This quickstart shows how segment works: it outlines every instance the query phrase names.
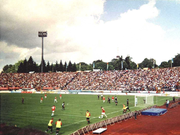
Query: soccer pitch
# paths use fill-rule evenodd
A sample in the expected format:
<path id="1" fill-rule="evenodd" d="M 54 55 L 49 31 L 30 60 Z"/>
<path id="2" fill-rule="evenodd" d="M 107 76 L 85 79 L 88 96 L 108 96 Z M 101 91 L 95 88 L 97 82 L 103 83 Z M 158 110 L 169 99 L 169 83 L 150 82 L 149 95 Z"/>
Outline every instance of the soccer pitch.
<path id="1" fill-rule="evenodd" d="M 129 106 L 132 111 L 143 109 L 140 107 L 134 107 L 134 96 L 127 96 L 129 95 L 123 96 L 117 95 L 118 101 L 117 107 L 114 102 L 108 103 L 107 100 L 108 96 L 111 98 L 111 95 L 105 95 L 106 100 L 105 104 L 100 98 L 99 101 L 97 95 L 89 95 L 67 94 L 63 94 L 61 99 L 59 98 L 59 94 L 47 94 L 47 98 L 45 99 L 43 94 L 24 94 L 13 93 L 9 94 L 0 94 L 1 107 L 1 111 L 0 118 L 1 123 L 5 123 L 10 126 L 17 125 L 17 127 L 26 128 L 32 128 L 44 131 L 47 129 L 47 125 L 49 121 L 52 117 L 51 116 L 52 111 L 51 108 L 54 104 L 56 107 L 55 114 L 53 117 L 54 118 L 53 127 L 53 134 L 55 134 L 55 122 L 60 118 L 62 122 L 62 127 L 60 131 L 60 135 L 67 135 L 87 125 L 86 117 L 85 116 L 86 110 L 89 110 L 91 114 L 90 124 L 98 122 L 107 118 L 99 119 L 99 117 L 101 114 L 101 106 L 103 106 L 106 112 L 106 115 L 110 118 L 123 114 L 122 111 L 122 105 L 125 104 L 126 106 L 126 100 L 129 99 Z M 172 97 L 154 97 L 154 103 L 158 105 L 164 104 L 166 99 L 172 100 Z M 65 102 L 65 110 L 62 110 L 62 102 Z M 57 97 L 58 102 L 54 103 L 54 98 Z M 42 96 L 43 98 L 43 103 L 39 103 Z M 22 104 L 22 97 L 24 97 L 24 104 Z"/>

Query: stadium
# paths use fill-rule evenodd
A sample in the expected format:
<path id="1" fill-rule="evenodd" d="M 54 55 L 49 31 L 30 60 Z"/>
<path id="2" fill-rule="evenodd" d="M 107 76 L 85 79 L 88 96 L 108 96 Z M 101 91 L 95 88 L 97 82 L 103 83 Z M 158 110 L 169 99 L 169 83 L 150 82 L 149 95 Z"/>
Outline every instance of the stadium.
<path id="1" fill-rule="evenodd" d="M 125 123 L 127 122 L 121 122 L 133 118 L 134 120 L 135 110 L 137 113 L 138 121 L 143 116 L 139 117 L 143 111 L 152 108 L 162 108 L 167 109 L 168 111 L 163 115 L 168 115 L 169 109 L 175 107 L 179 108 L 178 104 L 180 95 L 179 90 L 179 77 L 180 67 L 172 67 L 174 68 L 153 69 L 145 70 L 141 69 L 133 70 L 107 71 L 75 72 L 49 73 L 1 73 L 1 87 L 0 85 L 1 93 L 1 125 L 5 124 L 7 126 L 16 127 L 12 132 L 22 133 L 20 129 L 35 130 L 44 132 L 47 128 L 48 121 L 53 117 L 56 122 L 60 118 L 62 121 L 62 127 L 59 133 L 63 135 L 72 134 L 83 134 L 90 133 L 94 130 L 104 127 L 107 129 L 104 133 L 108 132 L 108 126 L 120 122 Z M 91 113 L 90 120 L 90 124 L 87 123 L 85 114 L 87 109 Z M 165 91 L 160 89 L 166 86 L 177 88 L 173 91 Z M 105 109 L 107 117 L 99 118 L 101 114 L 101 106 Z M 127 98 L 128 100 L 128 105 L 131 111 L 123 112 L 123 104 L 127 105 Z M 51 108 L 54 104 L 56 108 L 53 116 L 51 116 Z M 170 101 L 169 107 L 164 106 L 166 99 Z M 112 97 L 116 97 L 118 101 L 117 106 L 113 100 L 112 102 Z M 55 134 L 55 122 L 53 124 L 53 134 Z M 64 101 L 65 105 L 65 110 L 61 106 Z M 42 89 L 39 89 L 38 84 L 41 84 Z M 105 96 L 105 102 L 100 98 Z M 56 96 L 58 102 L 53 102 Z M 11 134 L 11 130 L 6 130 L 5 133 L 9 131 Z M 39 78 L 41 81 L 43 83 L 39 83 Z M 108 102 L 108 98 L 110 98 L 110 103 Z M 159 112 L 158 116 L 162 114 Z M 170 83 L 164 83 L 165 81 Z"/>
<path id="2" fill-rule="evenodd" d="M 92 135 L 96 134 L 107 135 L 180 135 L 180 119 L 179 115 L 180 109 L 180 37 L 180 21 L 179 23 L 180 3 L 178 0 L 174 0 L 170 1 L 166 0 L 161 1 L 155 0 L 86 0 L 22 0 L 3 0 L 0 5 L 1 17 L 0 30 L 0 135 Z"/>

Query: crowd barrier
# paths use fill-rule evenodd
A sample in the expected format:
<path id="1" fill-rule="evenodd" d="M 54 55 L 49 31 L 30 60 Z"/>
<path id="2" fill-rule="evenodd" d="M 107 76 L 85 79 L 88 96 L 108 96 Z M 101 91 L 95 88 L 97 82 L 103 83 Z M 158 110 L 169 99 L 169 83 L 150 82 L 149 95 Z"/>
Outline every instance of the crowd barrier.
<path id="1" fill-rule="evenodd" d="M 170 103 L 172 103 L 170 107 L 171 108 L 173 108 L 180 104 L 180 98 L 179 98 L 175 100 L 175 103 L 174 101 L 170 101 Z"/>
<path id="2" fill-rule="evenodd" d="M 76 94 L 93 95 L 132 95 L 130 96 L 139 95 L 146 95 L 161 96 L 165 96 L 180 97 L 180 92 L 171 92 L 167 91 L 165 92 L 157 93 L 154 91 L 140 91 L 136 92 L 132 93 L 134 92 L 126 93 L 128 92 L 124 93 L 123 91 L 119 91 L 103 90 L 105 91 L 99 90 L 85 90 L 87 91 L 83 90 L 45 90 L 37 91 L 34 89 L 21 89 L 15 90 L 17 89 L 9 90 L 5 89 L 1 88 L 3 89 L 0 88 L 0 93 L 33 93 L 42 94 L 46 93 L 55 94 Z"/>
<path id="3" fill-rule="evenodd" d="M 10 90 L 6 87 L 0 87 L 0 90 Z"/>
<path id="4" fill-rule="evenodd" d="M 20 89 L 25 90 L 31 90 L 33 88 L 27 87 L 22 87 L 24 88 L 20 87 L 0 87 L 0 91 L 7 91 L 5 90 L 9 91 L 16 90 L 22 90 Z"/>

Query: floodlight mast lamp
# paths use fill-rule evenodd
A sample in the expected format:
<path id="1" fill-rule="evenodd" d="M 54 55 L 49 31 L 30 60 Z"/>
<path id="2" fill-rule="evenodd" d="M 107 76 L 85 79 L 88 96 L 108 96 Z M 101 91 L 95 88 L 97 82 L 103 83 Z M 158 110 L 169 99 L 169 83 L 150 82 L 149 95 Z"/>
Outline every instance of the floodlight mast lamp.
<path id="1" fill-rule="evenodd" d="M 43 38 L 46 37 L 47 37 L 47 31 L 39 31 L 38 34 L 39 37 L 42 37 L 42 54 L 41 67 L 41 72 L 43 72 Z"/>

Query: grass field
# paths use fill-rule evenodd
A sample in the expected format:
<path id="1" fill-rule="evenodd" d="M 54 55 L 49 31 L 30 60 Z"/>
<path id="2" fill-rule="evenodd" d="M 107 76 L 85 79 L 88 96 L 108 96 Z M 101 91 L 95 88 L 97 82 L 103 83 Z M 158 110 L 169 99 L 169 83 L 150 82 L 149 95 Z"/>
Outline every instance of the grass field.
<path id="1" fill-rule="evenodd" d="M 56 107 L 53 126 L 53 134 L 55 134 L 55 121 L 61 118 L 63 124 L 59 134 L 63 135 L 67 135 L 87 125 L 87 120 L 86 122 L 85 114 L 86 110 L 89 110 L 91 114 L 91 119 L 90 117 L 91 124 L 106 119 L 106 118 L 101 119 L 97 118 L 101 115 L 101 105 L 105 108 L 108 118 L 114 117 L 122 114 L 122 104 L 126 104 L 127 97 L 129 99 L 131 111 L 138 110 L 142 109 L 142 107 L 134 107 L 134 96 L 117 96 L 118 100 L 118 104 L 116 107 L 114 103 L 106 103 L 108 102 L 103 103 L 102 100 L 98 100 L 97 95 L 81 95 L 73 94 L 65 95 L 67 94 L 62 95 L 62 99 L 59 99 L 59 94 L 47 94 L 47 99 L 44 98 L 43 103 L 40 103 L 40 98 L 45 94 L 17 94 L 0 94 L 1 107 L 0 122 L 9 125 L 16 125 L 22 128 L 34 128 L 43 131 L 47 130 L 47 125 L 49 121 L 52 117 L 51 116 L 51 108 L 54 104 Z M 172 97 L 154 97 L 154 103 L 158 105 L 164 104 L 165 100 L 168 99 L 172 100 Z M 62 110 L 61 103 L 65 101 L 65 110 Z M 54 103 L 54 98 L 57 97 L 58 101 L 57 103 Z M 21 101 L 23 96 L 25 100 L 23 105 Z M 108 95 L 105 95 L 106 99 L 108 98 Z"/>

